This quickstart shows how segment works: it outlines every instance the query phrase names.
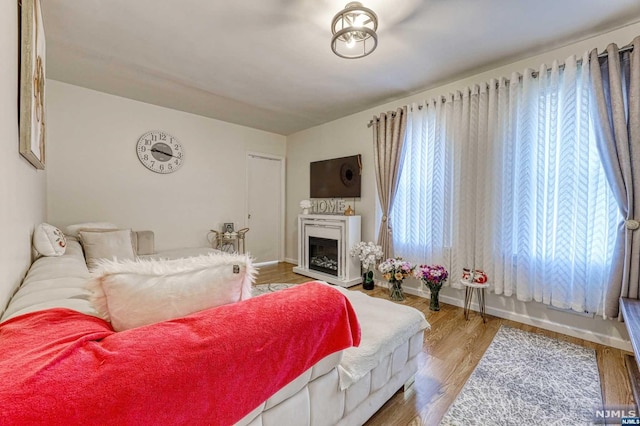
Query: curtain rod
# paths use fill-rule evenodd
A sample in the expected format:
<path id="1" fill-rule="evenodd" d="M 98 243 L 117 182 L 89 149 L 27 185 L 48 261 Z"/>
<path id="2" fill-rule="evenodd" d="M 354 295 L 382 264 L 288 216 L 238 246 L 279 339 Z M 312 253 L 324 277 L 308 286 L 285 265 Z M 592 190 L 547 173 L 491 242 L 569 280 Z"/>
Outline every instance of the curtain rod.
<path id="1" fill-rule="evenodd" d="M 629 52 L 633 51 L 633 44 L 628 44 L 619 49 L 617 53 L 622 53 Z M 376 120 L 372 119 L 368 122 L 367 127 L 371 127 L 374 123 L 374 122 L 379 120 L 378 116 L 375 119 Z M 604 52 L 600 54 L 599 53 L 598 58 L 602 58 L 608 56 L 608 52 Z M 532 77 L 536 78 L 539 74 L 538 70 L 532 72 Z M 558 68 L 562 70 L 566 67 L 564 63 L 563 64 L 559 64 Z M 441 95 L 441 102 L 444 103 L 446 102 L 446 97 Z M 396 117 L 396 111 L 391 112 L 391 117 Z M 583 62 L 582 59 L 577 59 L 576 63 L 580 64 Z M 421 110 L 423 109 L 423 105 L 418 105 L 418 109 Z M 510 81 L 509 79 L 505 79 L 508 84 Z M 523 79 L 520 75 L 519 80 Z M 489 84 L 485 82 L 484 84 Z"/>

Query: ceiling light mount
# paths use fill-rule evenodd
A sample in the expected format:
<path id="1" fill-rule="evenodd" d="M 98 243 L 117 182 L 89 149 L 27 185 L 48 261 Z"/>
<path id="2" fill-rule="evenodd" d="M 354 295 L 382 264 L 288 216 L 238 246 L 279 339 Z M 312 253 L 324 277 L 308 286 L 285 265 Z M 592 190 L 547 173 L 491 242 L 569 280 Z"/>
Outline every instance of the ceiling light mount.
<path id="1" fill-rule="evenodd" d="M 376 14 L 372 10 L 362 6 L 361 2 L 351 2 L 346 4 L 345 8 L 336 14 L 332 22 L 331 28 L 333 33 L 331 44 L 332 51 L 337 55 L 343 58 L 352 59 L 361 58 L 367 56 L 375 50 L 377 46 L 377 36 L 376 32 L 378 25 L 378 19 Z"/>

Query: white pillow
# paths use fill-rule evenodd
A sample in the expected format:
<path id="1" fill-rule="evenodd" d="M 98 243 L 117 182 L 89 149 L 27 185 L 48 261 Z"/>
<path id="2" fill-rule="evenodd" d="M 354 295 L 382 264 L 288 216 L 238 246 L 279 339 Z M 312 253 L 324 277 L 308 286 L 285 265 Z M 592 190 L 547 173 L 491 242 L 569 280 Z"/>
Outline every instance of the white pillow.
<path id="1" fill-rule="evenodd" d="M 47 256 L 61 256 L 65 253 L 66 247 L 66 239 L 63 233 L 58 228 L 46 223 L 42 223 L 35 228 L 33 236 L 33 245 L 35 249 L 40 255 Z"/>
<path id="2" fill-rule="evenodd" d="M 198 311 L 251 298 L 251 288 L 256 272 L 249 255 L 244 255 L 211 253 L 206 255 L 172 260 L 100 261 L 94 270 L 94 279 L 90 280 L 89 287 L 93 293 L 91 300 L 96 310 L 105 320 L 110 321 L 115 331 L 120 331 L 188 315 Z"/>
<path id="3" fill-rule="evenodd" d="M 80 240 L 84 250 L 87 265 L 90 271 L 95 267 L 97 261 L 101 259 L 135 260 L 136 256 L 133 246 L 131 229 L 119 230 L 79 230 Z"/>
<path id="4" fill-rule="evenodd" d="M 114 224 L 106 222 L 89 222 L 83 223 L 75 224 L 67 226 L 65 234 L 68 236 L 79 237 L 79 230 L 87 230 L 110 229 L 118 229 L 118 227 Z"/>

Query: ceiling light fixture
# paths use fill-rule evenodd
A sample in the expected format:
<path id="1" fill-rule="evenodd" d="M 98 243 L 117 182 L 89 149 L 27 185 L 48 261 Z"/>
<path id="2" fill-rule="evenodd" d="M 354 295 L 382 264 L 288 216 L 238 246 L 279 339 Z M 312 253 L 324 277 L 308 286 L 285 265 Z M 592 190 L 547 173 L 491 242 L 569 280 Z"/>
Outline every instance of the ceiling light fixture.
<path id="1" fill-rule="evenodd" d="M 370 9 L 363 7 L 360 2 L 351 2 L 346 4 L 345 8 L 336 14 L 333 19 L 331 28 L 333 34 L 331 42 L 332 51 L 337 55 L 343 58 L 351 59 L 360 58 L 368 55 L 376 49 L 377 45 L 377 36 L 376 32 L 378 25 L 378 19 L 376 14 Z"/>

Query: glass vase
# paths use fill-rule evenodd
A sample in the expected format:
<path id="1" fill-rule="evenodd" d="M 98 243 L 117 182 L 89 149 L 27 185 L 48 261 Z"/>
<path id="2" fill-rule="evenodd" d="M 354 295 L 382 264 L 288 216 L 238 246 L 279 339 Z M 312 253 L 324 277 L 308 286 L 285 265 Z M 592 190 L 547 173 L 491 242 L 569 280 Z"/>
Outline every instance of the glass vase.
<path id="1" fill-rule="evenodd" d="M 404 301 L 405 297 L 402 288 L 402 280 L 395 280 L 395 279 L 389 281 L 390 287 L 390 296 L 391 300 L 398 301 Z"/>
<path id="2" fill-rule="evenodd" d="M 432 311 L 438 311 L 440 310 L 439 299 L 439 294 L 440 288 L 435 287 L 430 289 L 430 304 L 429 309 Z"/>

